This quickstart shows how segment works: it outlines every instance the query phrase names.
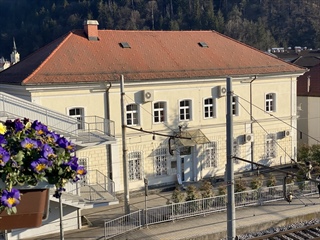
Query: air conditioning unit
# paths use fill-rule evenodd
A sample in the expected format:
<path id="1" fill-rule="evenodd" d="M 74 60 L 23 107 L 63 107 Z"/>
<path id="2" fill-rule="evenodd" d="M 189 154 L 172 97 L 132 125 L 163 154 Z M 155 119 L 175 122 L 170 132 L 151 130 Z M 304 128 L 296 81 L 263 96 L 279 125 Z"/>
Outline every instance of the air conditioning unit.
<path id="1" fill-rule="evenodd" d="M 154 100 L 154 91 L 152 90 L 144 90 L 142 91 L 143 95 L 143 102 L 149 102 Z"/>
<path id="2" fill-rule="evenodd" d="M 282 132 L 283 137 L 287 137 L 291 136 L 291 131 L 290 130 L 286 130 Z"/>
<path id="3" fill-rule="evenodd" d="M 218 96 L 221 97 L 226 96 L 227 90 L 225 86 L 218 86 Z"/>
<path id="4" fill-rule="evenodd" d="M 253 134 L 245 134 L 244 137 L 244 142 L 246 143 L 253 142 L 254 139 Z"/>

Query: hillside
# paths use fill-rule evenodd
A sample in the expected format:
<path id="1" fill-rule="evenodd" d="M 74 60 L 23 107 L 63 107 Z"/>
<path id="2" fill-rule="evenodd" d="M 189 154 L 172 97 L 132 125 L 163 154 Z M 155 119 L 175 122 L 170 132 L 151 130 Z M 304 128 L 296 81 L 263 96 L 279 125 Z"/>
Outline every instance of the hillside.
<path id="1" fill-rule="evenodd" d="M 311 48 L 320 48 L 320 0 L 156 0 L 91 0 L 44 0 L 40 1 L 32 0 L 27 1 L 19 0 L 0 0 L 0 56 L 7 58 L 12 50 L 12 39 L 15 38 L 18 50 L 22 58 L 56 38 L 73 29 L 82 28 L 83 19 L 95 19 L 99 21 L 99 29 L 180 30 L 215 30 L 262 50 L 266 50 L 272 47 L 278 47 L 299 46 Z"/>

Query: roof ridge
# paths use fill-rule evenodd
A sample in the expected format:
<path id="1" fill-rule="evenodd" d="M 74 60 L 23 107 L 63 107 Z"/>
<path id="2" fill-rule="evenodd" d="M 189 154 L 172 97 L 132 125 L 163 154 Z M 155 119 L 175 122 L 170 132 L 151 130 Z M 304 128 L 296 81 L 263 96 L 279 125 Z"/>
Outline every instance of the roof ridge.
<path id="1" fill-rule="evenodd" d="M 57 52 L 64 43 L 73 33 L 73 31 L 71 31 L 65 35 L 61 36 L 60 38 L 66 37 L 58 44 L 58 45 L 46 58 L 29 76 L 24 80 L 23 81 L 24 84 L 28 82 L 42 67 L 44 65 L 51 59 L 51 55 L 52 57 L 56 51 Z M 55 41 L 54 41 L 47 45 L 54 44 Z M 59 38 L 55 40 L 58 41 Z"/>

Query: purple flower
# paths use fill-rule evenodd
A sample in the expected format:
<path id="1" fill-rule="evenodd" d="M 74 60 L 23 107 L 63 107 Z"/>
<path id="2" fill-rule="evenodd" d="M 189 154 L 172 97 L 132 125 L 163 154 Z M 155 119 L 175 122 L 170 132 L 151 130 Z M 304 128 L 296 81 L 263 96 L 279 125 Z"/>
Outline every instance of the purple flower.
<path id="1" fill-rule="evenodd" d="M 78 175 L 83 176 L 87 173 L 86 168 L 85 170 L 84 166 L 78 166 L 78 167 L 77 171 L 76 171 Z"/>
<path id="2" fill-rule="evenodd" d="M 10 155 L 4 148 L 0 147 L 0 166 L 4 166 L 9 160 L 10 159 Z"/>
<path id="3" fill-rule="evenodd" d="M 60 135 L 55 133 L 56 132 L 48 132 L 46 136 L 48 140 L 48 142 L 55 143 L 57 143 L 55 142 L 59 139 Z"/>
<path id="4" fill-rule="evenodd" d="M 24 148 L 29 149 L 38 148 L 38 144 L 36 140 L 33 140 L 29 138 L 25 138 L 22 142 L 21 140 L 21 146 Z"/>
<path id="5" fill-rule="evenodd" d="M 38 135 L 48 134 L 46 133 L 48 133 L 48 129 L 47 126 L 36 120 L 32 123 L 31 128 L 35 130 Z"/>
<path id="6" fill-rule="evenodd" d="M 42 147 L 42 151 L 41 152 L 43 157 L 47 158 L 47 159 L 52 156 L 54 156 L 54 151 L 50 145 L 46 144 L 45 143 Z"/>
<path id="7" fill-rule="evenodd" d="M 42 172 L 47 168 L 48 164 L 48 160 L 44 158 L 39 158 L 38 160 L 34 161 L 31 163 L 31 167 L 34 172 L 40 173 Z"/>
<path id="8" fill-rule="evenodd" d="M 6 140 L 4 135 L 0 135 L 0 144 L 7 144 L 7 140 Z"/>
<path id="9" fill-rule="evenodd" d="M 19 120 L 21 119 L 16 119 L 14 122 L 14 128 L 16 133 L 23 130 L 24 128 L 24 124 Z"/>
<path id="10" fill-rule="evenodd" d="M 75 150 L 75 145 L 70 142 L 65 138 L 64 137 L 60 137 L 57 141 L 57 143 L 59 146 L 60 147 L 65 149 L 69 152 L 74 152 Z"/>
<path id="11" fill-rule="evenodd" d="M 20 194 L 19 190 L 12 188 L 11 191 L 3 190 L 1 200 L 1 205 L 11 208 L 14 207 L 20 203 Z"/>

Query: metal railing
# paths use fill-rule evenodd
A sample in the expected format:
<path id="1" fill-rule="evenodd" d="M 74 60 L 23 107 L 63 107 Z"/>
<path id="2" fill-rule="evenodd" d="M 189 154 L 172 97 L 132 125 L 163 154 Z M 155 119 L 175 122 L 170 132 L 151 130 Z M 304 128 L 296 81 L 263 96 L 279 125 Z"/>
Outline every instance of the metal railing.
<path id="1" fill-rule="evenodd" d="M 77 138 L 80 136 L 82 141 L 87 142 L 91 142 L 92 140 L 96 140 L 103 135 L 114 137 L 115 133 L 115 126 L 113 121 L 96 116 L 86 116 L 81 123 L 75 118 L 53 111 L 41 106 L 20 98 L 1 92 L 0 93 L 0 115 L 5 116 L 18 118 L 22 118 L 26 117 L 31 120 L 37 120 L 48 126 L 49 128 L 66 136 Z"/>
<path id="2" fill-rule="evenodd" d="M 213 197 L 179 203 L 173 203 L 168 205 L 149 208 L 135 212 L 134 214 L 140 214 L 140 217 L 133 217 L 134 222 L 129 222 L 132 220 L 129 214 L 110 221 L 105 221 L 104 225 L 105 239 L 108 239 L 139 227 L 171 221 L 195 216 L 204 215 L 216 212 L 227 210 L 227 195 L 222 195 Z M 246 191 L 235 193 L 235 204 L 236 208 L 253 205 L 261 205 L 268 202 L 283 200 L 284 198 L 283 185 L 277 185 L 279 186 L 265 187 L 259 189 Z M 306 181 L 301 183 L 287 184 L 287 193 L 290 192 L 296 197 L 300 195 L 304 196 L 317 193 L 317 185 L 313 182 Z M 137 219 L 139 219 L 140 223 L 136 223 Z"/>

